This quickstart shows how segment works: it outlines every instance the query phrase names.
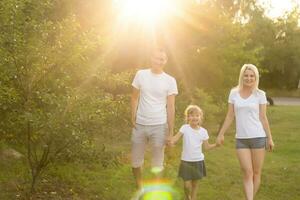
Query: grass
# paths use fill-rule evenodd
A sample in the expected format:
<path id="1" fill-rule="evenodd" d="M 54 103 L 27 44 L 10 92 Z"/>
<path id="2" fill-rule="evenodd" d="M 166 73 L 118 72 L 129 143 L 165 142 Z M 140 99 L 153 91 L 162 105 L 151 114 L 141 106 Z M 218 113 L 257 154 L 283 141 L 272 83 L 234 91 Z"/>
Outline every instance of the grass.
<path id="1" fill-rule="evenodd" d="M 106 142 L 108 149 L 126 153 L 120 157 L 118 165 L 112 164 L 105 167 L 101 166 L 101 162 L 92 160 L 86 163 L 61 163 L 51 166 L 43 178 L 40 182 L 38 190 L 40 195 L 38 199 L 70 199 L 87 200 L 91 199 L 108 200 L 131 199 L 134 193 L 134 183 L 131 172 L 129 152 L 130 152 L 130 134 L 122 136 L 116 141 Z M 300 106 L 274 106 L 268 108 L 268 114 L 275 143 L 275 151 L 271 153 L 267 153 L 262 176 L 262 184 L 257 196 L 258 200 L 294 200 L 299 199 L 300 193 L 298 189 L 300 181 L 300 158 L 299 154 L 300 136 Z M 225 144 L 224 146 L 205 153 L 206 159 L 207 177 L 200 181 L 198 198 L 202 200 L 237 200 L 244 199 L 243 195 L 241 175 L 238 162 L 235 155 L 234 142 L 234 131 L 230 130 L 225 138 Z M 17 161 L 8 165 L 0 164 L 0 199 L 19 199 L 15 195 L 22 194 L 22 190 L 18 193 L 16 187 L 22 188 L 22 183 L 21 174 L 26 172 L 23 162 Z M 177 194 L 178 199 L 183 199 L 182 181 L 177 178 L 177 171 L 180 159 L 181 147 L 179 143 L 175 148 L 166 148 L 166 163 L 164 176 Z M 152 178 L 152 174 L 149 170 L 149 153 L 148 151 L 145 163 L 145 172 L 144 177 L 148 180 Z M 217 127 L 209 127 L 208 129 L 211 133 L 211 142 L 215 140 Z"/>
<path id="2" fill-rule="evenodd" d="M 263 171 L 261 188 L 257 195 L 257 199 L 264 200 L 283 200 L 298 199 L 300 195 L 298 188 L 300 180 L 300 159 L 299 155 L 300 135 L 300 106 L 274 106 L 268 108 L 268 115 L 276 147 L 274 152 L 266 154 L 266 158 Z M 244 199 L 241 175 L 239 165 L 235 155 L 234 143 L 235 143 L 233 130 L 231 130 L 225 138 L 225 146 L 205 153 L 206 157 L 207 177 L 200 181 L 199 192 L 199 199 L 206 200 L 235 200 Z M 166 176 L 173 184 L 174 189 L 177 190 L 181 200 L 183 195 L 182 186 L 182 181 L 176 178 L 181 149 L 181 145 L 177 145 L 174 149 L 167 149 L 166 154 Z M 129 177 L 128 181 L 131 182 L 130 170 L 124 177 Z M 215 138 L 215 133 L 210 137 L 212 142 Z M 125 199 L 130 199 L 130 195 L 126 194 Z M 127 185 L 130 190 L 133 186 Z M 149 162 L 145 164 L 149 167 Z M 124 187 L 120 185 L 115 187 Z M 213 131 L 216 128 L 212 127 Z"/>

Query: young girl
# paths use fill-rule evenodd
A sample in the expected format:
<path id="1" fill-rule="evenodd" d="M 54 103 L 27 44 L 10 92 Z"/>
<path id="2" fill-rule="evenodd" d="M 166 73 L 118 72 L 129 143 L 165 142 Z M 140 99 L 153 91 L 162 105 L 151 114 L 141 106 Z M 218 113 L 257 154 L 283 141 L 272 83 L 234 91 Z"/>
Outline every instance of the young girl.
<path id="1" fill-rule="evenodd" d="M 183 147 L 180 166 L 178 176 L 184 180 L 185 200 L 196 200 L 197 192 L 197 186 L 198 180 L 207 175 L 204 161 L 204 155 L 202 152 L 202 144 L 204 144 L 204 148 L 208 150 L 216 147 L 216 144 L 209 144 L 208 140 L 209 138 L 207 130 L 202 127 L 201 126 L 203 118 L 203 112 L 197 105 L 191 105 L 186 108 L 185 112 L 186 124 L 182 126 L 177 134 L 171 139 L 171 144 L 175 144 L 182 135 L 183 137 Z"/>

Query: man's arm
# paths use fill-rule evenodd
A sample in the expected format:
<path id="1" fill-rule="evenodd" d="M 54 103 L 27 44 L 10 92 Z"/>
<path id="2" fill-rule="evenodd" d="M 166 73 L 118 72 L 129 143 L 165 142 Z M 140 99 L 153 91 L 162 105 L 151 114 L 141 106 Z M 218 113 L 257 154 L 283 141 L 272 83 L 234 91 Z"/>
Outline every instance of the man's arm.
<path id="1" fill-rule="evenodd" d="M 134 128 L 135 128 L 136 122 L 136 116 L 138 104 L 140 92 L 140 90 L 139 90 L 134 87 L 133 87 L 132 91 L 131 100 L 131 122 Z"/>
<path id="2" fill-rule="evenodd" d="M 171 95 L 167 96 L 167 115 L 168 131 L 169 129 L 168 135 L 168 139 L 170 139 L 173 135 L 174 127 L 175 111 L 175 96 L 177 95 L 173 94 L 175 95 Z"/>

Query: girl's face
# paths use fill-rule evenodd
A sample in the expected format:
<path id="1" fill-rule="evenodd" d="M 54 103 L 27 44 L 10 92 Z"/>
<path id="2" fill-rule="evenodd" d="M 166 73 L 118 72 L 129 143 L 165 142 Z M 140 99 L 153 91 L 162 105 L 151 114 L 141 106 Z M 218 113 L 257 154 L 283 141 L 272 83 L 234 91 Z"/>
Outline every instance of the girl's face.
<path id="1" fill-rule="evenodd" d="M 243 85 L 249 87 L 254 87 L 256 79 L 255 74 L 252 70 L 248 69 L 246 69 L 243 76 Z"/>
<path id="2" fill-rule="evenodd" d="M 202 118 L 201 113 L 197 112 L 193 112 L 195 113 L 191 113 L 188 115 L 188 119 L 187 119 L 190 125 L 195 126 L 200 125 Z"/>

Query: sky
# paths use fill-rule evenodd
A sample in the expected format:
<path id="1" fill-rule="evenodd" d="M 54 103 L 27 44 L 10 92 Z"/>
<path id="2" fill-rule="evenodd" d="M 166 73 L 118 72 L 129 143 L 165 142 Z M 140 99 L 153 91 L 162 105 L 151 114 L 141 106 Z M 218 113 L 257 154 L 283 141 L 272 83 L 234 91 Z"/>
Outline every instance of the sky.
<path id="1" fill-rule="evenodd" d="M 283 15 L 284 15 L 285 12 L 288 12 L 292 10 L 295 5 L 299 5 L 300 7 L 300 0 L 259 0 L 259 3 L 264 7 L 268 8 L 266 14 L 269 17 L 273 18 L 277 18 Z"/>

